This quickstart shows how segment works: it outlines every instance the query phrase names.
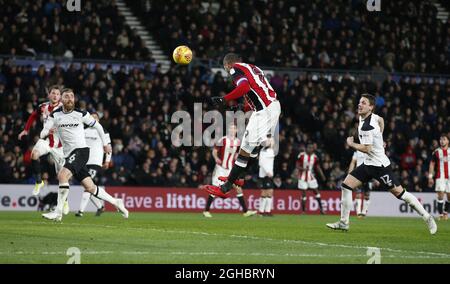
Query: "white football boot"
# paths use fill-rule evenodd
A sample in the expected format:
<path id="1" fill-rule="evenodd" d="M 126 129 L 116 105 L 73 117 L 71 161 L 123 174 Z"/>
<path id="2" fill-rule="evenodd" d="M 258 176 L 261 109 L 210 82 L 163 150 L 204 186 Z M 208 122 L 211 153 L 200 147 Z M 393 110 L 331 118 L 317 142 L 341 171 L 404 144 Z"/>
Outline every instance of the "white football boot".
<path id="1" fill-rule="evenodd" d="M 127 219 L 129 215 L 129 213 L 127 209 L 125 208 L 124 203 L 122 199 L 115 199 L 117 200 L 117 204 L 116 207 L 117 211 L 121 213 L 124 218 Z"/>
<path id="2" fill-rule="evenodd" d="M 48 213 L 42 214 L 42 217 L 49 220 L 57 222 L 60 222 L 62 219 L 62 215 L 60 215 L 53 211 L 54 212 L 50 212 Z"/>
<path id="3" fill-rule="evenodd" d="M 339 222 L 331 223 L 326 224 L 327 227 L 331 229 L 337 230 L 348 231 L 349 229 L 349 224 L 345 224 L 344 222 L 338 221 Z"/>
<path id="4" fill-rule="evenodd" d="M 45 184 L 44 185 L 44 181 L 41 181 L 41 183 L 36 183 L 34 188 L 32 192 L 33 195 L 35 196 L 39 195 L 39 193 L 41 189 L 42 188 L 43 188 Z"/>
<path id="5" fill-rule="evenodd" d="M 428 218 L 425 219 L 425 223 L 426 222 L 430 232 L 430 234 L 434 235 L 437 231 L 437 225 L 432 215 L 430 214 Z"/>

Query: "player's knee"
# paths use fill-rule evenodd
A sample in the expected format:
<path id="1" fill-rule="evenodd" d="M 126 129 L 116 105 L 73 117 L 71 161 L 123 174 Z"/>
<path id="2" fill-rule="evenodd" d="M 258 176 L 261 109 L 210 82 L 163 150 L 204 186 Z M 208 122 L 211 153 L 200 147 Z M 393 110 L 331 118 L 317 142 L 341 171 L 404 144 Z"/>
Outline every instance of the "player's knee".
<path id="1" fill-rule="evenodd" d="M 394 196 L 400 200 L 401 200 L 406 191 L 406 190 L 401 187 L 401 186 L 397 186 L 393 188 L 390 191 Z"/>
<path id="2" fill-rule="evenodd" d="M 34 160 L 38 160 L 40 158 L 40 154 L 38 150 L 34 149 L 33 149 L 31 154 L 31 158 Z"/>

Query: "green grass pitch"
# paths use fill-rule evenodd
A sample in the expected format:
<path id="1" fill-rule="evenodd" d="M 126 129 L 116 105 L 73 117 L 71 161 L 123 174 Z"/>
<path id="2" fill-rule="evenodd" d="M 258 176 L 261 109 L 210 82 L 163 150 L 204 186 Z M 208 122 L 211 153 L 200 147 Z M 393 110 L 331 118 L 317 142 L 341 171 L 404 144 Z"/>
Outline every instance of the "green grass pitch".
<path id="1" fill-rule="evenodd" d="M 246 218 L 239 214 L 213 214 L 213 218 L 207 219 L 200 214 L 186 213 L 130 213 L 130 219 L 125 220 L 118 214 L 106 213 L 100 217 L 95 217 L 93 213 L 87 214 L 82 218 L 77 218 L 72 213 L 64 218 L 62 223 L 55 223 L 42 219 L 38 212 L 1 212 L 0 217 L 0 263 L 66 263 L 70 257 L 66 252 L 71 246 L 80 249 L 80 263 L 241 263 L 260 264 L 285 263 L 353 263 L 364 264 L 369 260 L 368 247 L 376 247 L 380 249 L 381 263 L 450 263 L 450 221 L 438 221 L 438 232 L 435 236 L 430 235 L 424 222 L 419 218 L 392 218 L 370 217 L 362 220 L 352 217 L 350 232 L 331 231 L 325 227 L 325 223 L 338 220 L 338 216 L 277 215 L 272 218 L 258 216 Z"/>

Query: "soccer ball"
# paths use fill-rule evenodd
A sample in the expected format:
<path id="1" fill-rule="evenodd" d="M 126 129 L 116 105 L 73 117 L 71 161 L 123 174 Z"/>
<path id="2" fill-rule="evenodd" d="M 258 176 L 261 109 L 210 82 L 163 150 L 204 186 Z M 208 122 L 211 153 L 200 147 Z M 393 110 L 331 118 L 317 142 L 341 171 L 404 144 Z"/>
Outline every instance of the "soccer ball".
<path id="1" fill-rule="evenodd" d="M 173 58 L 175 62 L 175 63 L 185 65 L 190 63 L 192 59 L 192 51 L 189 47 L 182 45 L 183 46 L 178 46 L 173 52 Z"/>

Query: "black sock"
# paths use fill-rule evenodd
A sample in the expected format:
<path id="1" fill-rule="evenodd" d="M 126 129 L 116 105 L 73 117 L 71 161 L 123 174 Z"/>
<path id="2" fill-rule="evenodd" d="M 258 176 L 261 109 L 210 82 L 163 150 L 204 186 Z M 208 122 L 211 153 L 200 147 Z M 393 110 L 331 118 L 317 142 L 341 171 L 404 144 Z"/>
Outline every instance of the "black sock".
<path id="1" fill-rule="evenodd" d="M 242 210 L 245 214 L 248 211 L 247 208 L 245 200 L 243 195 L 242 194 L 237 196 L 240 204 L 242 208 Z"/>
<path id="2" fill-rule="evenodd" d="M 323 206 L 322 208 L 321 198 L 320 197 L 315 199 L 317 200 L 320 210 L 320 212 L 323 212 Z"/>
<path id="3" fill-rule="evenodd" d="M 225 193 L 231 190 L 234 182 L 235 181 L 243 174 L 246 168 L 247 167 L 242 167 L 235 164 L 232 169 L 229 175 L 227 180 L 221 187 L 222 191 Z"/>
<path id="4" fill-rule="evenodd" d="M 303 212 L 306 212 L 306 203 L 307 199 L 302 197 L 302 208 Z"/>
<path id="5" fill-rule="evenodd" d="M 450 202 L 448 201 L 446 201 L 445 206 L 445 212 L 449 212 L 450 208 Z"/>
<path id="6" fill-rule="evenodd" d="M 36 183 L 42 183 L 41 172 L 40 162 L 41 161 L 32 159 L 31 161 L 32 173 L 35 179 Z"/>
<path id="7" fill-rule="evenodd" d="M 439 214 L 443 214 L 444 208 L 444 203 L 443 201 L 441 202 L 440 203 L 438 199 L 437 204 L 438 212 Z"/>
<path id="8" fill-rule="evenodd" d="M 211 206 L 214 199 L 215 198 L 211 195 L 209 195 L 208 198 L 205 209 L 205 211 L 209 211 L 210 210 L 210 206 Z"/>

